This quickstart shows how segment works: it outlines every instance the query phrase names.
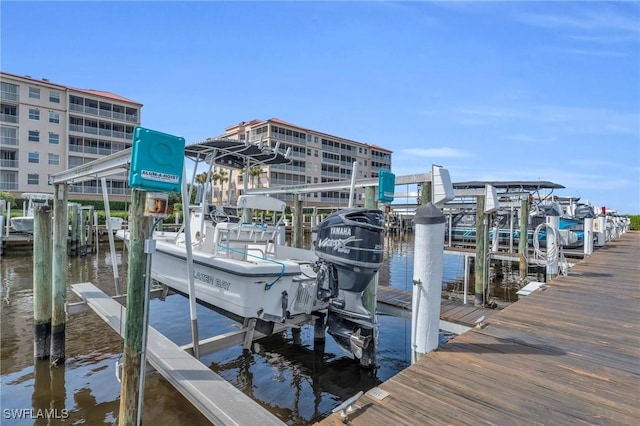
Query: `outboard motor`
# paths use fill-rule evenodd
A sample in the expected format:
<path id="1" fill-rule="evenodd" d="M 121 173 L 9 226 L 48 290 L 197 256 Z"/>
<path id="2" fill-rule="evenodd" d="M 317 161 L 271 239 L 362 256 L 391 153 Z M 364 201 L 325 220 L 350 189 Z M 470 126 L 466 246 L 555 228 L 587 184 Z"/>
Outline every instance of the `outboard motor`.
<path id="1" fill-rule="evenodd" d="M 364 290 L 372 283 L 376 273 L 383 263 L 384 247 L 384 217 L 382 211 L 366 209 L 345 209 L 330 215 L 315 230 L 314 252 L 320 260 L 316 265 L 318 298 L 329 302 L 329 313 L 327 319 L 327 329 L 348 356 L 360 359 L 362 365 L 370 367 L 375 363 L 375 339 L 377 328 L 375 314 L 364 307 L 362 299 Z"/>

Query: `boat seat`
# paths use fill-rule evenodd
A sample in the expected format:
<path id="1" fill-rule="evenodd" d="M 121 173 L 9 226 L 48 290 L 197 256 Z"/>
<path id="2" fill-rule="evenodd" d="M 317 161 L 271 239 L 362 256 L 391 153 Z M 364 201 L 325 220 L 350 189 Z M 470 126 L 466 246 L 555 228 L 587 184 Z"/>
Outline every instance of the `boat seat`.
<path id="1" fill-rule="evenodd" d="M 273 254 L 276 246 L 274 243 L 279 231 L 277 227 L 269 225 L 265 225 L 254 223 L 237 223 L 224 222 L 216 224 L 213 238 L 214 243 L 213 253 L 217 255 L 225 254 L 230 258 L 246 260 L 248 254 L 255 256 L 266 258 Z"/>

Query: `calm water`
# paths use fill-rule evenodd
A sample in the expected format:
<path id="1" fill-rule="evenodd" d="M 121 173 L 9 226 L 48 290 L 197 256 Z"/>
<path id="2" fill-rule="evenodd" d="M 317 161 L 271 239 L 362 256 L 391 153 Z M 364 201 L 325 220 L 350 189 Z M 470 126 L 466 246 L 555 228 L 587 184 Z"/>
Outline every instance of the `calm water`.
<path id="1" fill-rule="evenodd" d="M 34 362 L 32 334 L 32 256 L 8 256 L 1 259 L 1 367 L 1 425 L 72 424 L 109 425 L 117 423 L 120 385 L 115 376 L 115 362 L 119 359 L 124 341 L 92 312 L 75 315 L 67 321 L 66 365 L 50 370 L 47 363 Z M 294 345 L 290 334 L 273 336 L 256 342 L 251 351 L 243 351 L 241 347 L 235 347 L 202 357 L 202 362 L 272 412 L 287 424 L 298 425 L 312 423 L 328 415 L 336 405 L 360 391 L 366 391 L 410 365 L 410 320 L 380 315 L 380 329 L 378 355 L 379 368 L 374 371 L 363 370 L 354 361 L 344 357 L 328 334 L 324 353 L 313 352 L 313 326 L 302 327 L 302 345 Z M 146 375 L 143 423 L 149 425 L 184 425 L 207 424 L 206 419 L 156 372 Z M 151 300 L 150 324 L 178 344 L 189 343 L 191 338 L 188 300 L 180 295 L 171 295 L 165 301 Z M 413 235 L 387 238 L 385 263 L 380 273 L 380 284 L 410 291 L 413 271 Z M 68 284 L 91 281 L 108 294 L 115 295 L 109 246 L 102 244 L 99 253 L 85 257 L 68 258 Z M 199 336 L 203 338 L 235 329 L 237 324 L 198 305 Z M 67 420 L 11 419 L 8 410 L 49 409 L 68 410 Z M 444 279 L 449 290 L 461 290 L 463 257 L 445 255 Z M 118 245 L 117 257 L 121 286 L 126 286 L 126 256 Z M 78 301 L 69 288 L 69 302 Z"/>

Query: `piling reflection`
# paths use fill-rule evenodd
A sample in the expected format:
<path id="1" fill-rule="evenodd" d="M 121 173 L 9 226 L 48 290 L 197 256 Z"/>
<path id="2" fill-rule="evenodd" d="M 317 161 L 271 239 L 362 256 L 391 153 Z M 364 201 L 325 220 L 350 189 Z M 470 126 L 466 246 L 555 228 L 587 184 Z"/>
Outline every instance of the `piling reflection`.
<path id="1" fill-rule="evenodd" d="M 380 384 L 375 371 L 361 368 L 358 362 L 326 351 L 324 342 L 318 341 L 312 345 L 312 328 L 307 339 L 302 337 L 301 343 L 296 343 L 290 333 L 282 333 L 263 338 L 253 344 L 251 351 L 245 349 L 234 359 L 210 363 L 211 369 L 230 381 L 238 388 L 251 397 L 288 424 L 295 425 L 305 425 L 322 419 L 338 403 L 351 397 L 361 390 L 367 390 Z"/>

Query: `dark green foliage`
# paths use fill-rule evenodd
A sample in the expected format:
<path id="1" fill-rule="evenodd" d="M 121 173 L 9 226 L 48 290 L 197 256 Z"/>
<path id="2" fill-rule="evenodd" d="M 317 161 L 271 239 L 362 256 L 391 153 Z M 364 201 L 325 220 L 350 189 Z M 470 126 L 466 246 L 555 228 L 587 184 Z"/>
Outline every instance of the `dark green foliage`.
<path id="1" fill-rule="evenodd" d="M 640 230 L 640 215 L 630 215 L 630 229 L 633 230 Z"/>

